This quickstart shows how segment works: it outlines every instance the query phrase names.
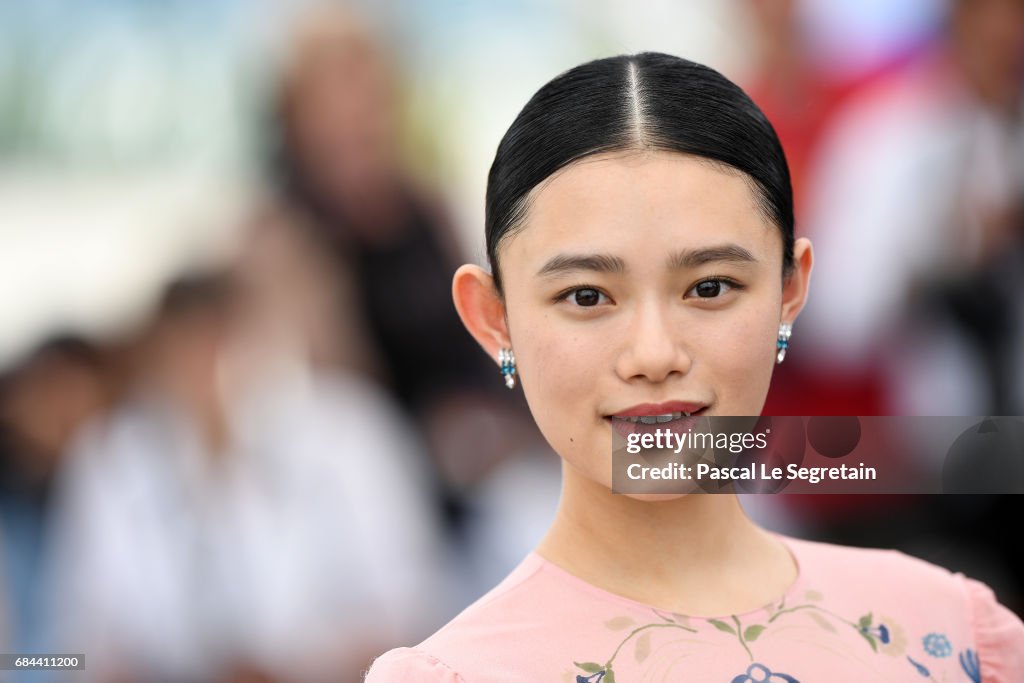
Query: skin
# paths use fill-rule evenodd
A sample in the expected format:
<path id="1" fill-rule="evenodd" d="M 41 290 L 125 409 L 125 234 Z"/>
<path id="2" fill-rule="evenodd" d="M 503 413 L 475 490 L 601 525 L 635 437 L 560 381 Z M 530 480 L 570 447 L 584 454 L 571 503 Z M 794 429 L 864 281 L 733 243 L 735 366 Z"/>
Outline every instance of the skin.
<path id="1" fill-rule="evenodd" d="M 773 372 L 779 323 L 794 321 L 805 303 L 813 258 L 810 242 L 802 237 L 794 246 L 795 269 L 783 279 L 781 233 L 758 210 L 749 180 L 743 174 L 697 158 L 669 152 L 638 151 L 588 157 L 563 169 L 533 190 L 523 229 L 503 241 L 498 256 L 505 291 L 499 295 L 488 272 L 473 264 L 459 268 L 453 282 L 454 301 L 465 326 L 494 360 L 503 346 L 515 350 L 519 381 L 540 431 L 563 460 L 562 495 L 554 524 L 536 549 L 541 556 L 600 588 L 655 606 L 690 615 L 718 615 L 755 609 L 778 597 L 795 580 L 798 569 L 787 548 L 748 519 L 735 495 L 627 495 L 611 493 L 611 415 L 640 403 L 680 400 L 708 404 L 708 415 L 760 415 Z M 752 260 L 721 259 L 673 267 L 668 257 L 679 252 L 730 245 L 744 250 Z M 556 256 L 606 255 L 618 261 L 618 269 L 579 267 L 541 274 Z M 719 285 L 696 285 L 717 276 Z"/>

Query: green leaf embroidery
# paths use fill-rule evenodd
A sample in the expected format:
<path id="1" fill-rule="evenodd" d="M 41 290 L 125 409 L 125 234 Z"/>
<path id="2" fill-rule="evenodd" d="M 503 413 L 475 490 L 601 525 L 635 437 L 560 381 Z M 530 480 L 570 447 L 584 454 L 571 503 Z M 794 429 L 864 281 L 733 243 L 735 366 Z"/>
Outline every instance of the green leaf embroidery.
<path id="1" fill-rule="evenodd" d="M 612 669 L 608 669 L 603 679 L 603 683 L 614 683 L 615 681 L 614 671 Z"/>
<path id="2" fill-rule="evenodd" d="M 834 626 L 827 620 L 819 614 L 815 612 L 806 612 L 805 614 L 814 620 L 819 626 L 828 631 L 833 633 L 837 632 Z"/>
<path id="3" fill-rule="evenodd" d="M 648 631 L 641 636 L 637 641 L 634 653 L 637 662 L 642 662 L 647 658 L 650 653 L 650 639 L 651 633 Z"/>
<path id="4" fill-rule="evenodd" d="M 604 669 L 602 665 L 595 662 L 584 662 L 582 663 L 574 661 L 574 664 L 579 668 L 588 673 L 596 673 Z"/>
<path id="5" fill-rule="evenodd" d="M 858 632 L 872 647 L 873 651 L 877 652 L 877 646 L 873 638 L 869 635 L 863 632 L 858 630 Z"/>
<path id="6" fill-rule="evenodd" d="M 606 627 L 612 630 L 622 630 L 636 624 L 633 619 L 627 616 L 621 616 L 610 619 L 604 623 Z"/>
<path id="7" fill-rule="evenodd" d="M 719 630 L 727 633 L 735 635 L 736 631 L 732 627 L 725 623 L 719 620 L 713 619 L 707 620 L 715 627 Z"/>
<path id="8" fill-rule="evenodd" d="M 758 638 L 765 628 L 765 625 L 751 625 L 744 630 L 743 635 L 743 639 L 749 642 Z"/>
<path id="9" fill-rule="evenodd" d="M 860 617 L 858 624 L 860 628 L 865 629 L 870 627 L 872 620 L 872 615 L 870 612 Z"/>

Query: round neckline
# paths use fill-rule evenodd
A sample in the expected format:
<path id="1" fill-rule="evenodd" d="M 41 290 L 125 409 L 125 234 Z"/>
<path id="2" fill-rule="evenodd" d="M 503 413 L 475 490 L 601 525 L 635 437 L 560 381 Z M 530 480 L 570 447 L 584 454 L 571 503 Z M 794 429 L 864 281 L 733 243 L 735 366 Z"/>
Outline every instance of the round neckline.
<path id="1" fill-rule="evenodd" d="M 690 620 L 720 621 L 737 617 L 748 617 L 783 602 L 789 603 L 795 594 L 804 588 L 805 576 L 805 569 L 800 556 L 794 547 L 795 540 L 773 531 L 764 530 L 779 541 L 789 553 L 796 567 L 796 576 L 782 594 L 757 607 L 741 612 L 709 616 L 685 614 L 632 599 L 602 588 L 583 579 L 545 558 L 533 549 L 529 555 L 535 564 L 557 575 L 563 580 L 567 580 L 583 590 L 607 601 L 617 602 L 636 609 L 648 610 Z"/>

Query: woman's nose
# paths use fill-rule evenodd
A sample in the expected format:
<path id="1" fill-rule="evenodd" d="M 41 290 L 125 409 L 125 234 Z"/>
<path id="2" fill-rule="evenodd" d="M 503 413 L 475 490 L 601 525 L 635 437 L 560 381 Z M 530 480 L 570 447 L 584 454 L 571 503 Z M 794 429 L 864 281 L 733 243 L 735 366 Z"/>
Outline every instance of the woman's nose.
<path id="1" fill-rule="evenodd" d="M 654 302 L 642 304 L 637 310 L 625 332 L 626 336 L 617 364 L 617 372 L 624 381 L 643 379 L 654 383 L 666 381 L 674 372 L 684 376 L 690 369 L 691 358 L 678 341 L 679 321 L 673 321 L 667 306 Z"/>

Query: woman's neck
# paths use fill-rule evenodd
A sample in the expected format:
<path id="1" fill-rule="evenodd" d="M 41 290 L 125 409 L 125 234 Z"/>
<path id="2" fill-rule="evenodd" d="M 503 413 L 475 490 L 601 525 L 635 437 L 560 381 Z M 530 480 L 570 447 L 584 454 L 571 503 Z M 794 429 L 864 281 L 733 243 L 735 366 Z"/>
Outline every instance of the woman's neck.
<path id="1" fill-rule="evenodd" d="M 784 594 L 796 578 L 798 568 L 786 547 L 749 519 L 734 494 L 691 494 L 667 501 L 649 502 L 614 493 L 563 463 L 562 495 L 554 523 L 536 550 L 540 556 L 599 588 L 650 605 L 693 616 L 709 616 L 745 612 L 762 606 Z"/>

